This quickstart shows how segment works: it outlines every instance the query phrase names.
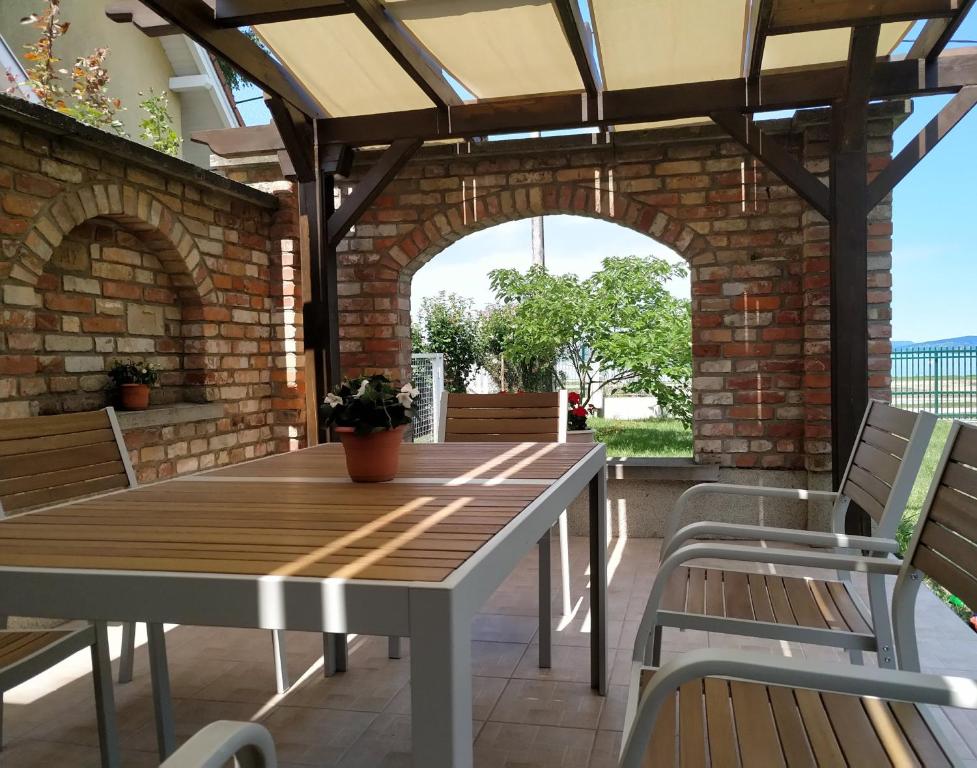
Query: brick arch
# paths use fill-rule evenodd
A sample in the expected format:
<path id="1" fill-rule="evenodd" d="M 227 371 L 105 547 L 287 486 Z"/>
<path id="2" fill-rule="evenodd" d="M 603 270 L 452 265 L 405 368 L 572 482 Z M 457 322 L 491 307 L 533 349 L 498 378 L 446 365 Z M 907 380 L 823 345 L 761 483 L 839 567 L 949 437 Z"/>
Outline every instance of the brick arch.
<path id="1" fill-rule="evenodd" d="M 9 278 L 34 287 L 55 250 L 72 230 L 86 221 L 98 217 L 113 219 L 135 233 L 149 246 L 171 278 L 184 306 L 215 305 L 221 303 L 209 271 L 201 255 L 193 236 L 180 220 L 179 214 L 148 192 L 127 184 L 103 183 L 80 186 L 64 192 L 56 197 L 34 217 L 11 267 Z"/>
<path id="2" fill-rule="evenodd" d="M 453 243 L 465 236 L 504 223 L 544 215 L 572 215 L 596 219 L 622 226 L 645 235 L 673 250 L 691 264 L 695 257 L 709 249 L 709 243 L 692 228 L 678 220 L 661 208 L 646 203 L 626 194 L 595 190 L 592 185 L 554 183 L 531 188 L 493 192 L 434 214 L 401 237 L 381 256 L 380 265 L 399 271 L 401 280 L 410 280 L 416 271 Z"/>

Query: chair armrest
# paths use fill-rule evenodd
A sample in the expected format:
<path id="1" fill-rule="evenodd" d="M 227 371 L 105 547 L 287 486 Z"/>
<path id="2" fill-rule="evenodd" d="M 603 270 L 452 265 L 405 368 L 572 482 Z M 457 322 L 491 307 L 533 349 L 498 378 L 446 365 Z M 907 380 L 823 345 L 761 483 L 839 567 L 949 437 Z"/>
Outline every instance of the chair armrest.
<path id="1" fill-rule="evenodd" d="M 214 722 L 202 728 L 161 764 L 160 768 L 220 768 L 236 757 L 235 764 L 247 768 L 277 768 L 276 752 L 271 735 L 265 727 L 255 723 L 238 722 L 222 720 Z"/>
<path id="2" fill-rule="evenodd" d="M 900 561 L 884 558 L 810 550 L 790 550 L 713 542 L 687 544 L 676 551 L 663 561 L 654 580 L 636 636 L 633 657 L 634 661 L 642 661 L 652 627 L 657 623 L 656 619 L 668 580 L 676 568 L 688 561 L 707 558 L 766 564 L 799 566 L 852 572 L 875 573 L 895 576 L 903 566 Z"/>
<path id="3" fill-rule="evenodd" d="M 690 500 L 698 496 L 710 494 L 717 495 L 748 496 L 801 500 L 817 500 L 835 502 L 839 494 L 835 492 L 813 491 L 803 489 L 763 487 L 718 483 L 703 483 L 689 488 L 678 499 L 667 520 L 662 542 L 667 546 L 678 530 L 685 510 Z"/>
<path id="4" fill-rule="evenodd" d="M 775 542 L 803 544 L 811 547 L 865 550 L 875 552 L 899 553 L 899 545 L 894 539 L 890 539 L 781 528 L 708 522 L 699 522 L 682 527 L 662 549 L 660 557 L 662 561 L 688 541 L 707 536 L 725 539 L 756 539 Z"/>
<path id="5" fill-rule="evenodd" d="M 870 696 L 906 702 L 977 709 L 977 681 L 966 678 L 933 675 L 865 666 L 711 648 L 690 651 L 662 666 L 641 696 L 622 749 L 621 768 L 640 768 L 647 743 L 662 705 L 682 684 L 707 677 L 725 677 L 771 685 L 788 686 L 849 695 Z"/>

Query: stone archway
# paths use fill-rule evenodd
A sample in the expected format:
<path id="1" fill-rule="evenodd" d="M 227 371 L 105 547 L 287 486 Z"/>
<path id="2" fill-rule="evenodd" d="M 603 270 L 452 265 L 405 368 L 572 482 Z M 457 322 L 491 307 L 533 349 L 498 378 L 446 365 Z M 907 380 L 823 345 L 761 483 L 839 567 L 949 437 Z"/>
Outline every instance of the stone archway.
<path id="1" fill-rule="evenodd" d="M 188 305 L 219 304 L 219 299 L 209 269 L 201 256 L 194 237 L 171 208 L 148 192 L 127 184 L 106 183 L 81 186 L 59 194 L 35 216 L 22 240 L 22 245 L 10 268 L 9 279 L 30 286 L 35 286 L 54 252 L 72 230 L 91 219 L 104 218 L 115 220 L 146 242 L 178 285 L 181 301 Z"/>

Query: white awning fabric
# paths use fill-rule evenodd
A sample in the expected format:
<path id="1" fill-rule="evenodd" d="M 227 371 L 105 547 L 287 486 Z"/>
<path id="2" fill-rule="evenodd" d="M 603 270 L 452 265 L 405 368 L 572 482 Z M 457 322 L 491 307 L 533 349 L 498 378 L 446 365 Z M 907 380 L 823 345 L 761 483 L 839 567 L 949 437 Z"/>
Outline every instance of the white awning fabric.
<path id="1" fill-rule="evenodd" d="M 466 101 L 584 90 L 583 83 L 553 0 L 386 0 L 384 6 L 399 32 L 413 41 Z M 743 74 L 745 30 L 752 0 L 590 0 L 595 57 L 599 64 L 605 89 L 613 90 L 737 78 Z M 298 78 L 331 116 L 369 115 L 432 107 L 432 102 L 354 13 L 261 25 L 254 28 L 276 58 Z M 763 62 L 764 71 L 847 60 L 851 30 L 842 28 L 767 37 Z M 883 25 L 878 54 L 887 56 L 912 27 L 912 23 L 890 23 Z"/>

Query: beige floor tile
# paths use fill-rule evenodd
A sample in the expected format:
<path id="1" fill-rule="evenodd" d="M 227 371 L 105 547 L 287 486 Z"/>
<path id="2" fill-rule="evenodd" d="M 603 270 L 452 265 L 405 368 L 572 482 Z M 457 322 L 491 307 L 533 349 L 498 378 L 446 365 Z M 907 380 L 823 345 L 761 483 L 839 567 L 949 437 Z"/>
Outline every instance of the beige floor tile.
<path id="1" fill-rule="evenodd" d="M 575 768 L 587 764 L 594 740 L 594 732 L 590 730 L 545 726 L 487 722 L 475 742 L 475 764 L 477 768 Z"/>
<path id="2" fill-rule="evenodd" d="M 479 613 L 472 622 L 472 640 L 496 642 L 522 643 L 527 644 L 532 641 L 538 629 L 538 619 L 534 616 L 526 616 Z"/>
<path id="3" fill-rule="evenodd" d="M 605 700 L 591 689 L 588 683 L 578 683 L 514 679 L 509 681 L 490 718 L 490 722 L 499 722 L 538 725 L 548 725 L 595 730 Z"/>
<path id="4" fill-rule="evenodd" d="M 551 652 L 551 668 L 540 668 L 538 664 L 539 645 L 533 644 L 528 647 L 512 677 L 522 679 L 559 681 L 589 683 L 591 679 L 590 668 L 590 648 L 579 646 L 553 645 Z M 611 647 L 608 651 L 608 668 L 613 667 L 616 651 Z"/>
<path id="5" fill-rule="evenodd" d="M 340 760 L 377 717 L 375 713 L 348 711 L 339 711 L 304 707 L 284 706 L 276 709 L 262 722 L 272 733 L 279 756 L 284 761 L 303 765 L 330 766 L 338 765 Z"/>

